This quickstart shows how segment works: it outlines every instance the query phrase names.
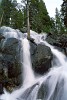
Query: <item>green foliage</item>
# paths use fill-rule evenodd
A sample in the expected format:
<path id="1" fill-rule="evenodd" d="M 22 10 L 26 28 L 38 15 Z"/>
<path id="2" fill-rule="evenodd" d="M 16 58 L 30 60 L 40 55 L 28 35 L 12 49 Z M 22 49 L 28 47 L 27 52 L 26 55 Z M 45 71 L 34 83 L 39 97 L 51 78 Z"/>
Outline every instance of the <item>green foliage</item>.
<path id="1" fill-rule="evenodd" d="M 62 19 L 66 27 L 67 27 L 67 0 L 63 0 L 63 2 L 61 6 Z"/>
<path id="2" fill-rule="evenodd" d="M 0 20 L 2 20 L 1 25 L 2 27 L 4 25 L 9 26 L 14 28 L 18 28 L 19 29 L 23 27 L 23 15 L 21 11 L 22 10 L 18 10 L 15 8 L 17 5 L 17 1 L 15 0 L 11 1 L 13 0 L 2 0 L 0 8 Z M 2 17 L 3 17 L 3 18 L 2 19 Z"/>
<path id="3" fill-rule="evenodd" d="M 43 2 L 43 0 L 31 0 L 29 4 L 30 27 L 33 30 L 37 32 L 40 33 L 40 32 L 45 32 L 46 31 L 46 32 L 49 32 L 50 31 L 50 24 L 51 24 L 50 18 L 48 14 L 47 10 L 44 2 Z M 26 13 L 25 14 L 24 16 L 27 16 Z M 27 24 L 26 21 L 24 21 L 25 22 L 25 24 Z M 26 20 L 26 17 L 25 17 L 25 20 Z M 25 12 L 27 12 L 25 11 Z M 25 9 L 26 10 L 26 9 Z M 25 26 L 26 26 L 26 25 Z"/>
<path id="4" fill-rule="evenodd" d="M 62 34 L 67 33 L 67 30 L 62 20 L 62 16 L 60 12 L 59 12 L 57 8 L 56 9 L 55 19 L 51 19 L 52 21 L 52 32 L 58 34 Z"/>
<path id="5" fill-rule="evenodd" d="M 3 15 L 2 23 L 0 24 L 4 25 L 9 26 L 10 15 L 11 11 L 12 3 L 11 5 L 11 0 L 2 0 L 1 5 L 2 10 L 2 14 L 1 17 Z"/>
<path id="6" fill-rule="evenodd" d="M 50 16 L 48 14 L 45 3 L 44 4 L 43 0 L 29 0 L 29 8 L 30 24 L 30 28 L 35 31 L 39 33 L 44 32 L 48 32 L 46 33 L 50 32 L 60 34 L 67 33 L 67 8 L 66 3 L 67 5 L 67 0 L 63 0 L 63 2 L 61 8 L 61 13 L 59 12 L 57 8 L 56 9 L 56 13 L 55 18 L 50 18 Z M 23 27 L 27 27 L 27 0 L 20 0 L 24 3 L 23 10 L 17 10 L 16 8 L 17 4 L 17 0 L 2 0 L 2 2 L 0 2 L 0 26 L 4 25 L 9 26 L 16 29 L 16 28 L 22 30 Z"/>
<path id="7" fill-rule="evenodd" d="M 16 29 L 21 29 L 23 26 L 23 15 L 20 9 L 19 11 L 17 10 L 15 9 L 17 8 L 13 8 L 11 14 L 10 18 L 11 16 L 10 25 L 10 26 Z"/>

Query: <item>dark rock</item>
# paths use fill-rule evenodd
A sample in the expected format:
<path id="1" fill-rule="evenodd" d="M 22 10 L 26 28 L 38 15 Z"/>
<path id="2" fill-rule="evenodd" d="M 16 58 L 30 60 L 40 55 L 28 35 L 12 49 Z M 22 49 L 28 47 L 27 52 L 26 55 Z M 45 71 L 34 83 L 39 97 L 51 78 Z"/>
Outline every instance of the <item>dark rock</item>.
<path id="1" fill-rule="evenodd" d="M 57 42 L 58 38 L 59 37 L 55 34 L 49 35 L 48 33 L 46 40 L 48 43 L 52 45 Z"/>
<path id="2" fill-rule="evenodd" d="M 32 60 L 32 66 L 35 72 L 42 74 L 43 74 L 48 71 L 49 68 L 51 68 L 51 66 L 52 54 L 50 48 L 42 44 L 38 44 L 36 48 L 34 49 L 35 51 L 33 52 L 35 52 L 32 56 L 31 54 L 32 58 L 31 56 Z"/>
<path id="3" fill-rule="evenodd" d="M 33 58 L 32 54 L 33 55 L 34 55 L 36 51 L 37 47 L 38 46 L 34 43 L 30 41 L 30 53 Z"/>
<path id="4" fill-rule="evenodd" d="M 0 32 L 0 42 L 3 38 L 4 40 L 5 38 Z"/>
<path id="5" fill-rule="evenodd" d="M 23 33 L 27 33 L 27 28 L 25 27 L 21 28 L 20 27 L 20 31 Z"/>
<path id="6" fill-rule="evenodd" d="M 0 94 L 3 94 L 4 93 L 3 88 L 3 86 L 1 82 L 0 85 Z"/>
<path id="7" fill-rule="evenodd" d="M 64 51 L 65 55 L 67 55 L 67 35 L 65 34 L 60 35 L 62 34 L 57 35 L 59 34 L 51 34 L 53 35 L 49 35 L 46 39 L 47 42 L 54 46 L 59 47 L 56 49 L 62 50 L 60 51 Z"/>
<path id="8" fill-rule="evenodd" d="M 6 38 L 1 41 L 0 42 L 0 71 L 1 73 L 3 68 L 4 74 L 5 77 L 1 80 L 7 85 L 3 85 L 6 86 L 9 84 L 5 82 L 8 80 L 8 83 L 11 78 L 11 82 L 16 85 L 18 85 L 22 83 L 22 80 L 20 80 L 21 74 L 21 70 L 20 55 L 20 40 L 18 40 L 18 39 L 11 36 L 10 38 L 11 33 L 13 34 L 17 33 L 16 32 L 16 31 L 17 30 L 12 29 L 8 27 L 7 27 L 4 26 L 0 28 L 0 29 L 1 36 L 4 36 Z M 0 77 L 2 78 L 1 74 Z M 14 32 L 16 33 L 12 33 L 13 32 Z"/>
<path id="9" fill-rule="evenodd" d="M 27 37 L 28 40 L 34 44 L 37 45 L 34 41 L 34 39 L 30 37 Z"/>
<path id="10" fill-rule="evenodd" d="M 8 54 L 16 55 L 16 54 L 19 50 L 18 51 L 19 47 L 19 43 L 18 39 L 14 38 L 7 38 L 9 39 L 5 40 L 4 45 L 2 49 L 2 52 Z"/>

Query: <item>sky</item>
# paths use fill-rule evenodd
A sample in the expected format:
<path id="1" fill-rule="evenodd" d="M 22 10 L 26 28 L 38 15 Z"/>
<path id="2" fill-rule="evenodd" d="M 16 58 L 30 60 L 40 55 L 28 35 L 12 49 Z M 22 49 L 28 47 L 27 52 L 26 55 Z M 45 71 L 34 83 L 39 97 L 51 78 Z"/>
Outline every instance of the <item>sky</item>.
<path id="1" fill-rule="evenodd" d="M 57 6 L 58 10 L 60 10 L 61 6 L 63 0 L 44 0 L 46 7 L 50 17 L 54 17 L 55 15 L 55 10 Z M 18 2 L 19 4 L 21 0 L 17 0 Z"/>
<path id="2" fill-rule="evenodd" d="M 55 10 L 57 6 L 58 10 L 60 10 L 62 2 L 64 1 L 62 0 L 44 0 L 47 10 L 50 16 L 50 17 L 54 17 L 55 15 Z"/>

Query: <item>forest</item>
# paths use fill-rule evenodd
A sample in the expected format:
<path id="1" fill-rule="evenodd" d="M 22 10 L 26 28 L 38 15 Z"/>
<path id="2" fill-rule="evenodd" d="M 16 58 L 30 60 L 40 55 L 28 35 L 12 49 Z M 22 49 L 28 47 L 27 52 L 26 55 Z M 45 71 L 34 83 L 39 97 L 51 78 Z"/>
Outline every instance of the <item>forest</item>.
<path id="1" fill-rule="evenodd" d="M 50 17 L 48 12 L 44 1 L 42 0 L 28 0 L 29 4 L 29 15 L 30 29 L 39 33 L 44 32 L 50 33 L 49 32 L 56 34 L 56 33 L 59 34 L 66 34 L 67 32 L 67 0 L 63 0 L 63 2 L 61 6 L 61 10 L 59 11 L 56 7 L 55 12 L 55 18 L 52 18 Z M 0 1 L 0 26 L 8 26 L 15 29 L 18 29 L 23 32 L 24 31 L 27 29 L 27 0 L 21 0 L 21 1 L 20 5 L 18 2 L 17 4 L 17 0 L 4 0 Z"/>

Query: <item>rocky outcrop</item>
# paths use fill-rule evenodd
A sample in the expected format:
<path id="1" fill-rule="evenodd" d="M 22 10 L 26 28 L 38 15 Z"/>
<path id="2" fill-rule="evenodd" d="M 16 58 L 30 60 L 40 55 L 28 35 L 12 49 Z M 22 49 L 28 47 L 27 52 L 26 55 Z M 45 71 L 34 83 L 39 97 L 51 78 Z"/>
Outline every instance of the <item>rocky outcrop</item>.
<path id="1" fill-rule="evenodd" d="M 2 83 L 6 88 L 11 85 L 12 85 L 16 86 L 21 84 L 22 80 L 20 80 L 21 75 L 22 71 L 21 71 L 20 56 L 20 40 L 17 39 L 17 38 L 10 36 L 9 37 L 9 33 L 7 38 L 6 36 L 9 31 L 11 35 L 12 30 L 9 29 L 11 28 L 5 27 L 4 28 L 0 28 L 0 73 L 1 71 L 0 78 L 1 76 L 0 83 Z"/>
<path id="2" fill-rule="evenodd" d="M 0 42 L 2 39 L 6 39 L 5 38 L 1 33 L 0 35 Z"/>
<path id="3" fill-rule="evenodd" d="M 52 45 L 57 46 L 55 47 L 59 47 L 57 48 L 65 53 L 66 56 L 67 54 L 67 35 L 65 34 L 60 35 L 54 34 L 52 34 L 46 38 L 46 41 Z"/>
<path id="4" fill-rule="evenodd" d="M 52 54 L 50 48 L 42 44 L 35 45 L 35 44 L 31 46 L 31 54 L 32 62 L 32 66 L 34 71 L 40 74 L 43 74 L 48 71 L 51 67 Z"/>

